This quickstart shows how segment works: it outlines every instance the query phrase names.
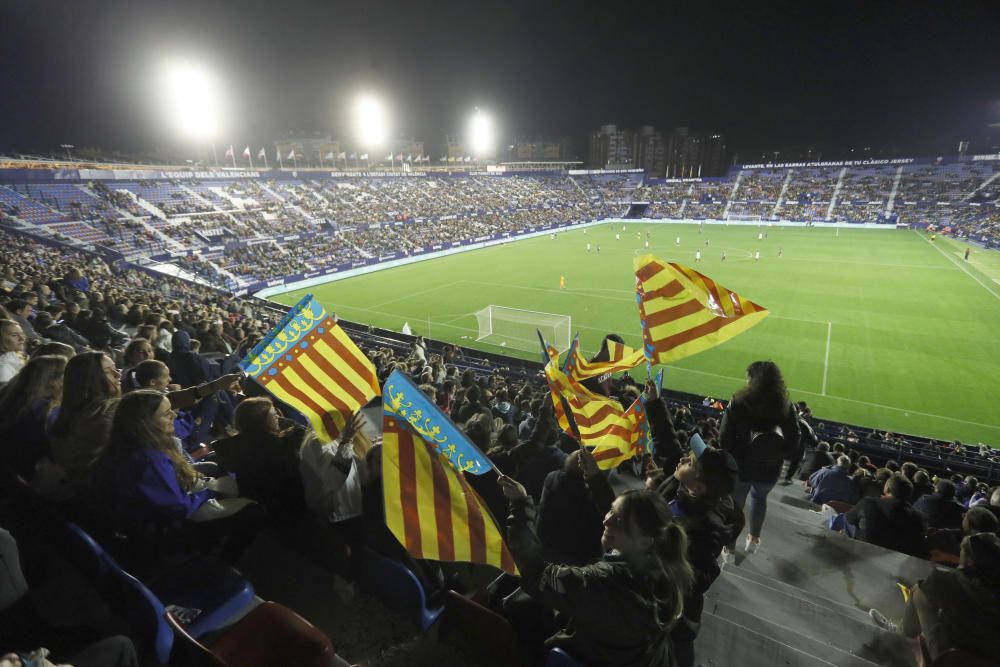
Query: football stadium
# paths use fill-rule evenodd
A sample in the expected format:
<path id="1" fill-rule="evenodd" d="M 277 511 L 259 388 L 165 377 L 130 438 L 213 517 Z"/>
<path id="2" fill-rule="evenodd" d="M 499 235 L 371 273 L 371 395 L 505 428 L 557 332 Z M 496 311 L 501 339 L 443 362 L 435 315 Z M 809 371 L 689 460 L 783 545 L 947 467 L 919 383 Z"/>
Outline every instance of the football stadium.
<path id="1" fill-rule="evenodd" d="M 624 12 L 570 7 L 336 8 L 107 2 L 61 12 L 14 2 L 0 10 L 12 33 L 4 81 L 12 100 L 0 118 L 0 667 L 403 666 L 591 667 L 996 666 L 1000 611 L 1000 100 L 991 36 L 1000 25 L 997 7 L 807 9 L 778 18 L 752 13 L 724 31 L 717 52 L 698 51 L 711 11 L 640 3 Z M 26 54 L 40 39 L 78 53 L 79 74 L 68 72 L 62 52 Z M 661 26 L 691 23 L 666 46 L 670 64 L 655 64 Z M 840 57 L 802 33 L 829 27 Z M 270 29 L 288 49 L 259 49 L 258 38 Z M 580 49 L 599 35 L 626 50 Z M 781 59 L 762 49 L 781 30 Z M 774 108 L 776 89 L 797 103 Z M 912 92 L 935 85 L 935 100 Z"/>

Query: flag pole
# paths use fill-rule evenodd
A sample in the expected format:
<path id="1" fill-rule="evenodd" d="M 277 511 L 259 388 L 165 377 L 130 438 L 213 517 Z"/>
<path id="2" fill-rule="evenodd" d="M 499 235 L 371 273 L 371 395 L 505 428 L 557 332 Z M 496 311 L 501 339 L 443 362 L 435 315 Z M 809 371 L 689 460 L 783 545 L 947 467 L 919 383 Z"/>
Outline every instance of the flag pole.
<path id="1" fill-rule="evenodd" d="M 266 157 L 266 149 L 263 154 L 263 157 L 265 165 L 265 170 L 269 170 L 269 169 Z"/>

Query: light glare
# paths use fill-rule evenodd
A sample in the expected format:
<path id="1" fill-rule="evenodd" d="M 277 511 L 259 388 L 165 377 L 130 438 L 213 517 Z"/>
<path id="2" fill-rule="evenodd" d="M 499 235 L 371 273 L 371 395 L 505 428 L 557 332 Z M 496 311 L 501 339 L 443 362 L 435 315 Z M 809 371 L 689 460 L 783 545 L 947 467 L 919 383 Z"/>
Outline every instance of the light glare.
<path id="1" fill-rule="evenodd" d="M 220 129 L 220 98 L 218 85 L 204 66 L 186 61 L 170 63 L 166 68 L 165 85 L 165 106 L 170 122 L 184 138 L 198 140 L 210 140 L 216 138 Z"/>
<path id="2" fill-rule="evenodd" d="M 469 124 L 469 132 L 468 141 L 470 149 L 476 157 L 484 157 L 492 154 L 495 143 L 494 128 L 492 119 L 486 114 L 477 109 L 471 118 Z"/>
<path id="3" fill-rule="evenodd" d="M 388 135 L 388 116 L 384 104 L 371 94 L 362 94 L 356 100 L 354 106 L 354 117 L 357 140 L 362 148 L 371 149 L 382 147 L 387 143 Z"/>

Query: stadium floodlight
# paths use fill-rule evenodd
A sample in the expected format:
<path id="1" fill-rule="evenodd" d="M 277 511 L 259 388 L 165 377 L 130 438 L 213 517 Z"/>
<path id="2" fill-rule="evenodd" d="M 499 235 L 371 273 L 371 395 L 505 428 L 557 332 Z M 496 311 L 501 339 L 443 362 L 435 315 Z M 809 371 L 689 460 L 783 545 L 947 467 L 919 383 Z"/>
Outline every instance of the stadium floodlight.
<path id="1" fill-rule="evenodd" d="M 388 114 L 384 103 L 377 97 L 368 93 L 360 94 L 355 100 L 353 108 L 353 115 L 356 137 L 360 147 L 367 149 L 374 149 L 382 147 L 387 143 L 389 132 Z"/>
<path id="2" fill-rule="evenodd" d="M 469 120 L 467 144 L 476 158 L 492 156 L 495 146 L 495 133 L 493 119 L 487 114 L 477 108 Z"/>
<path id="3" fill-rule="evenodd" d="M 221 103 L 220 87 L 212 75 L 204 65 L 185 60 L 168 63 L 165 69 L 163 92 L 164 105 L 170 124 L 174 126 L 183 138 L 198 141 L 212 140 L 216 138 L 220 129 Z"/>

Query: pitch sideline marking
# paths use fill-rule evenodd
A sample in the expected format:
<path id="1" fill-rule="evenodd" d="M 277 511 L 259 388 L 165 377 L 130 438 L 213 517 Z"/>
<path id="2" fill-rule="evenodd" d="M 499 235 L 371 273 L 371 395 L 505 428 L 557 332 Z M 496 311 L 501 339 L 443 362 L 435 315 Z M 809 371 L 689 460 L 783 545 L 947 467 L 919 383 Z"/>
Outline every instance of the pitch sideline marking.
<path id="1" fill-rule="evenodd" d="M 947 259 L 979 284 L 998 300 L 1000 300 L 1000 294 L 998 294 L 987 284 L 983 282 L 960 263 L 956 260 L 948 255 L 946 252 L 915 230 L 913 231 L 917 235 L 943 255 Z"/>
<path id="2" fill-rule="evenodd" d="M 826 392 L 828 372 L 828 367 L 830 348 L 832 329 L 832 322 L 828 322 L 828 328 L 826 342 L 823 377 L 822 382 L 821 395 L 826 396 Z"/>

